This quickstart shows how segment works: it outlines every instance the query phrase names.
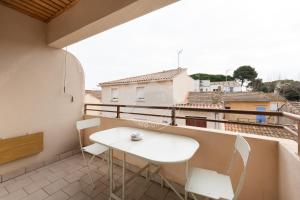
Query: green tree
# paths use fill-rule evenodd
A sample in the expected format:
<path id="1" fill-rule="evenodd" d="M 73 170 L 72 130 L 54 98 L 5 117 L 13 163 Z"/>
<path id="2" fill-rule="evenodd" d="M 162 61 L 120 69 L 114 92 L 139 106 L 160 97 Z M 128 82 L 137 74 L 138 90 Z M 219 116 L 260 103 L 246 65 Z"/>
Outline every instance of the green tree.
<path id="1" fill-rule="evenodd" d="M 279 90 L 279 93 L 287 99 L 291 101 L 300 101 L 300 82 L 296 81 L 292 81 L 294 82 L 287 83 L 281 86 Z"/>
<path id="2" fill-rule="evenodd" d="M 242 83 L 241 84 L 242 87 L 245 82 L 246 81 L 254 81 L 257 77 L 258 74 L 257 73 L 255 69 L 250 66 L 240 66 L 239 68 L 235 70 L 233 74 L 233 78 L 238 80 Z"/>
<path id="3" fill-rule="evenodd" d="M 212 82 L 222 81 L 226 81 L 226 76 L 221 74 L 211 74 L 199 73 L 195 73 L 197 74 L 192 74 L 191 77 L 195 80 L 210 80 Z M 232 76 L 228 75 L 227 77 L 227 81 L 229 81 L 234 80 Z"/>
<path id="4" fill-rule="evenodd" d="M 250 87 L 254 90 L 252 91 L 263 91 L 264 85 L 263 81 L 261 81 L 263 80 L 258 78 L 252 81 L 248 84 L 248 87 Z"/>

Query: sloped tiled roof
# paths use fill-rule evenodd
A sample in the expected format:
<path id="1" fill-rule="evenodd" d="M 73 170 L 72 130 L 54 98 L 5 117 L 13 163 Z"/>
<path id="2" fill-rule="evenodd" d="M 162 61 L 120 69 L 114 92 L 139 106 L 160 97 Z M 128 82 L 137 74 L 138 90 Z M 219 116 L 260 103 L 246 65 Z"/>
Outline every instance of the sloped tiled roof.
<path id="1" fill-rule="evenodd" d="M 176 104 L 177 107 L 192 108 L 201 108 L 216 109 L 224 109 L 224 106 L 221 104 L 204 103 L 199 103 L 193 104 L 188 103 L 184 104 Z"/>
<path id="2" fill-rule="evenodd" d="M 224 99 L 225 102 L 236 101 L 249 101 L 262 102 L 281 101 L 285 101 L 285 98 L 279 95 L 272 93 L 254 92 L 238 92 L 234 93 L 226 93 L 223 95 Z"/>
<path id="3" fill-rule="evenodd" d="M 100 83 L 99 84 L 100 86 L 111 85 L 123 84 L 138 83 L 142 83 L 154 81 L 164 81 L 171 80 L 176 76 L 182 72 L 186 70 L 186 68 L 178 68 L 176 69 L 168 70 L 154 73 L 143 75 L 132 77 L 122 79 L 111 81 Z"/>
<path id="4" fill-rule="evenodd" d="M 236 87 L 241 86 L 240 83 L 239 83 L 236 81 L 219 81 L 215 82 L 210 82 L 210 85 L 221 85 L 225 87 Z"/>
<path id="5" fill-rule="evenodd" d="M 264 102 L 281 101 L 285 101 L 287 100 L 283 97 L 279 95 L 273 93 L 253 92 L 234 92 L 230 93 L 216 92 L 190 92 L 187 99 L 189 104 L 190 103 L 208 103 L 208 102 L 212 103 L 233 102 L 249 102 L 247 101 L 254 102 Z"/>
<path id="6" fill-rule="evenodd" d="M 225 126 L 225 130 L 230 131 L 244 133 L 259 135 L 266 136 L 274 137 L 278 138 L 289 139 L 297 141 L 297 136 L 282 128 L 273 127 L 257 126 L 250 125 L 232 124 L 226 123 Z"/>
<path id="7" fill-rule="evenodd" d="M 189 92 L 187 99 L 187 102 L 191 104 L 199 104 L 203 103 L 208 104 L 217 104 L 222 102 L 222 93 L 214 92 Z"/>
<path id="8" fill-rule="evenodd" d="M 284 97 L 278 94 L 274 93 L 263 93 L 266 95 L 270 98 L 270 100 L 275 102 L 276 101 L 286 101 L 288 100 Z"/>

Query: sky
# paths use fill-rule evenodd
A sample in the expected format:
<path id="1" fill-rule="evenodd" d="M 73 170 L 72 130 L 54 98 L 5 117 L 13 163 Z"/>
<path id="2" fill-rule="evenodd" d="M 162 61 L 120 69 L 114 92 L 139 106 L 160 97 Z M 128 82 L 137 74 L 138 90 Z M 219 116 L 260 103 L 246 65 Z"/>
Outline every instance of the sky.
<path id="1" fill-rule="evenodd" d="M 249 65 L 255 68 L 258 73 L 258 77 L 266 81 L 281 79 L 289 79 L 300 80 L 300 0 L 295 0 L 182 0 L 128 22 L 69 46 L 68 51 L 74 54 L 79 60 L 84 68 L 85 74 L 86 89 L 97 89 L 97 83 L 133 76 L 177 68 L 177 52 L 182 49 L 179 67 L 188 68 L 188 74 L 199 73 L 232 74 L 235 69 L 243 65 Z"/>

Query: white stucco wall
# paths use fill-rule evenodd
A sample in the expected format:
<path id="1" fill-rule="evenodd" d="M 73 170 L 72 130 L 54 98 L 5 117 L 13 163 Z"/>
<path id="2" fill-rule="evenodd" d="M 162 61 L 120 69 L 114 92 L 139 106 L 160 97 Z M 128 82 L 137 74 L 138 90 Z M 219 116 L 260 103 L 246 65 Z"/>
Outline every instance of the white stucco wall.
<path id="1" fill-rule="evenodd" d="M 101 100 L 98 98 L 97 98 L 94 96 L 90 94 L 87 94 L 87 92 L 84 96 L 84 103 L 99 104 L 101 103 Z"/>
<path id="2" fill-rule="evenodd" d="M 102 87 L 102 104 L 119 104 L 132 105 L 155 106 L 168 106 L 173 105 L 173 94 L 172 87 L 173 89 L 172 81 L 162 81 L 158 82 L 152 82 L 141 84 L 126 84 L 122 85 L 106 86 Z M 165 110 L 158 110 L 138 108 L 121 108 L 121 111 L 125 112 L 144 113 L 152 114 L 169 115 L 171 111 Z M 126 114 L 121 114 L 122 119 L 123 118 L 135 119 L 140 120 L 147 120 L 155 122 L 160 122 L 163 120 L 156 117 L 138 115 Z M 137 100 L 136 95 L 136 87 L 144 87 L 145 99 L 144 101 Z M 117 88 L 118 90 L 119 97 L 118 101 L 111 101 L 111 88 Z M 101 116 L 112 117 L 116 117 L 115 113 L 102 112 Z M 106 110 L 116 110 L 116 108 L 110 107 L 101 107 L 101 109 Z"/>
<path id="3" fill-rule="evenodd" d="M 242 92 L 242 87 L 240 86 L 234 86 L 233 88 L 233 92 Z M 224 92 L 231 92 L 230 89 L 230 87 L 224 87 Z"/>
<path id="4" fill-rule="evenodd" d="M 173 80 L 173 100 L 174 104 L 185 103 L 188 93 L 195 90 L 194 80 L 188 75 L 186 70 L 176 76 Z"/>
<path id="5" fill-rule="evenodd" d="M 75 128 L 75 121 L 81 118 L 82 114 L 84 87 L 84 76 L 82 68 L 77 59 L 68 53 L 67 60 L 67 78 L 66 80 L 67 92 L 74 96 L 74 102 L 71 102 L 71 96 L 63 93 L 64 73 L 64 60 L 65 52 L 60 49 L 51 48 L 46 45 L 46 24 L 8 8 L 0 5 L 0 87 L 0 137 L 7 138 L 40 131 L 44 132 L 44 150 L 40 154 L 7 164 L 0 166 L 0 174 L 27 166 L 33 163 L 40 162 L 51 158 L 58 154 L 71 149 L 77 147 L 77 138 Z"/>
<path id="6" fill-rule="evenodd" d="M 173 100 L 172 81 L 161 81 L 157 82 L 153 82 L 141 84 L 129 84 L 110 86 L 106 86 L 102 87 L 102 102 L 105 104 L 116 104 L 139 105 L 151 105 L 168 106 L 173 104 Z M 143 101 L 137 101 L 136 96 L 136 88 L 138 87 L 144 87 L 145 95 L 145 100 Z M 118 88 L 119 100 L 114 102 L 115 101 L 111 101 L 111 89 L 114 88 Z"/>

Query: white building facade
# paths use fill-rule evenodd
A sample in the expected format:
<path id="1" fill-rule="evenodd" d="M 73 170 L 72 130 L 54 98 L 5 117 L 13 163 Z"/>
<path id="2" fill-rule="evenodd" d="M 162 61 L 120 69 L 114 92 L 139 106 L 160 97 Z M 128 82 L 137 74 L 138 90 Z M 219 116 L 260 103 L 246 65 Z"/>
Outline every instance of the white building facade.
<path id="1" fill-rule="evenodd" d="M 235 81 L 228 81 L 212 82 L 209 80 L 195 80 L 195 91 L 200 92 L 227 92 L 225 93 L 234 92 L 242 92 L 242 89 L 241 84 Z"/>
<path id="2" fill-rule="evenodd" d="M 194 80 L 187 74 L 187 69 L 179 68 L 171 70 L 156 73 L 139 76 L 101 83 L 99 85 L 102 89 L 102 104 L 128 105 L 157 106 L 164 106 L 171 107 L 174 105 L 181 105 L 185 104 L 189 92 L 195 90 Z M 171 121 L 170 117 L 161 117 L 137 115 L 121 113 L 121 117 L 144 121 L 145 120 L 169 124 Z M 170 116 L 170 110 L 149 109 L 139 108 L 121 108 L 121 112 L 145 113 L 150 114 L 166 115 Z M 177 111 L 177 116 L 190 117 L 194 116 L 212 119 L 219 119 L 223 117 L 219 114 L 215 115 L 214 113 L 204 113 L 184 111 Z M 215 123 L 207 122 L 203 126 L 210 128 L 216 128 L 220 129 L 220 125 L 215 125 Z M 176 121 L 178 125 L 186 125 L 186 121 L 181 119 Z M 103 115 L 108 116 L 115 117 L 116 113 L 108 113 L 102 112 Z M 117 110 L 115 107 L 106 107 L 101 109 Z M 188 123 L 194 123 L 189 120 Z"/>

